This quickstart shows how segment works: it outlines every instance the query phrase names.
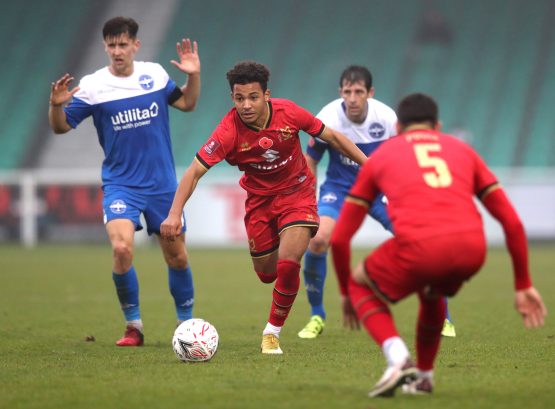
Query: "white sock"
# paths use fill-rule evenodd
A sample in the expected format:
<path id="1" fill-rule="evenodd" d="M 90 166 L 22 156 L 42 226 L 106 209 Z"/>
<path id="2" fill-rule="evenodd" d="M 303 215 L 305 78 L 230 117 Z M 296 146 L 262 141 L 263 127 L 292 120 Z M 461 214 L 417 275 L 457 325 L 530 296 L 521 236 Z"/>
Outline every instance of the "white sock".
<path id="1" fill-rule="evenodd" d="M 263 335 L 272 334 L 279 338 L 279 335 L 282 327 L 278 327 L 273 325 L 268 322 L 264 330 L 263 331 Z"/>
<path id="2" fill-rule="evenodd" d="M 389 338 L 383 342 L 382 346 L 382 350 L 388 363 L 388 367 L 403 364 L 410 355 L 407 347 L 403 340 L 399 336 Z"/>
<path id="3" fill-rule="evenodd" d="M 416 375 L 420 378 L 428 378 L 429 380 L 433 380 L 433 370 L 424 371 L 418 370 L 418 375 Z"/>
<path id="4" fill-rule="evenodd" d="M 132 326 L 142 332 L 143 330 L 143 323 L 141 319 L 137 320 L 133 320 L 125 322 L 128 326 Z"/>

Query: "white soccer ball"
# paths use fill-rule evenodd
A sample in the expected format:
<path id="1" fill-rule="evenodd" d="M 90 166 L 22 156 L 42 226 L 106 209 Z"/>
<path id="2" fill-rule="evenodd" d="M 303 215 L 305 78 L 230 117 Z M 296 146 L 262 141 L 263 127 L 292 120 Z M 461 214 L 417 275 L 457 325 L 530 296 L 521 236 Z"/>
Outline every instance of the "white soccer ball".
<path id="1" fill-rule="evenodd" d="M 214 326 L 205 320 L 198 318 L 194 318 L 183 322 L 175 330 L 172 342 L 174 351 L 179 359 L 186 362 L 193 362 L 208 361 L 213 357 L 217 350 L 219 340 L 219 336 Z"/>

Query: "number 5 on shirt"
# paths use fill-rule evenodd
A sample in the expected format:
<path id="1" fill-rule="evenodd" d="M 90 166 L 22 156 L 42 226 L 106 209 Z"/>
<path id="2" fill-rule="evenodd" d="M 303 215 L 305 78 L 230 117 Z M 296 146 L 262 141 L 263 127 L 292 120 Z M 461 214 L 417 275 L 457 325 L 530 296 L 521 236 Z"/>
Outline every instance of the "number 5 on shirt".
<path id="1" fill-rule="evenodd" d="M 439 152 L 441 149 L 440 144 L 436 143 L 427 143 L 425 144 L 415 144 L 414 149 L 418 165 L 422 168 L 427 168 L 432 167 L 435 171 L 427 171 L 423 172 L 423 177 L 427 185 L 433 188 L 441 188 L 450 186 L 452 183 L 452 176 L 447 164 L 442 158 L 429 155 L 434 152 Z"/>

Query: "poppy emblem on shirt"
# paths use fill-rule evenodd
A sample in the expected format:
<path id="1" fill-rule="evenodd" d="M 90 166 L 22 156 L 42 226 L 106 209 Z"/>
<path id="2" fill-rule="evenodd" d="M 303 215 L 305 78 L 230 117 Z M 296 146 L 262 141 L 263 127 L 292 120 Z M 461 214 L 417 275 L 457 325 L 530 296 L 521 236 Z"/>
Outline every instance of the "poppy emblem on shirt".
<path id="1" fill-rule="evenodd" d="M 143 89 L 148 90 L 152 89 L 154 85 L 154 82 L 151 76 L 149 75 L 141 75 L 139 78 L 139 84 Z"/>
<path id="2" fill-rule="evenodd" d="M 273 145 L 273 141 L 270 139 L 266 137 L 264 137 L 259 140 L 259 146 L 260 146 L 264 149 L 268 149 L 272 147 Z"/>
<path id="3" fill-rule="evenodd" d="M 204 150 L 208 155 L 212 155 L 220 146 L 220 143 L 217 141 L 213 139 L 211 139 L 205 144 L 204 149 Z"/>

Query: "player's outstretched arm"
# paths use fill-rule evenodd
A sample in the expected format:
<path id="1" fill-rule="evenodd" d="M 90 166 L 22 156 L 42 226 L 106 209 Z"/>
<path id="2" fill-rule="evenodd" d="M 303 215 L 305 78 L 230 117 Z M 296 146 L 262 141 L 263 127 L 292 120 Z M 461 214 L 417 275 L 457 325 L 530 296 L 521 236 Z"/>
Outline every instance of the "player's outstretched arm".
<path id="1" fill-rule="evenodd" d="M 192 194 L 199 180 L 207 171 L 207 169 L 199 163 L 197 159 L 195 159 L 184 173 L 175 194 L 172 206 L 167 217 L 162 223 L 160 227 L 160 233 L 162 238 L 172 240 L 181 234 L 182 224 L 182 214 L 185 204 Z"/>
<path id="2" fill-rule="evenodd" d="M 350 245 L 352 238 L 360 226 L 363 222 L 368 210 L 368 206 L 363 202 L 348 196 L 342 208 L 336 225 L 333 231 L 331 239 L 331 247 L 333 262 L 339 285 L 343 320 L 343 324 L 346 328 L 355 329 L 359 329 L 359 322 L 349 297 L 348 286 L 349 277 L 351 274 L 351 250 Z M 362 267 L 358 265 L 357 269 Z"/>
<path id="3" fill-rule="evenodd" d="M 529 272 L 527 240 L 522 222 L 504 191 L 499 184 L 495 184 L 488 189 L 480 198 L 485 207 L 490 213 L 502 226 L 504 233 L 506 243 L 512 260 L 515 283 L 515 290 L 521 290 L 532 286 L 532 283 Z"/>
<path id="4" fill-rule="evenodd" d="M 350 246 L 352 238 L 364 221 L 368 208 L 366 204 L 360 200 L 347 196 L 332 234 L 330 242 L 334 267 L 337 275 L 341 295 L 348 295 L 348 279 L 351 273 L 351 250 Z"/>
<path id="5" fill-rule="evenodd" d="M 367 157 L 351 140 L 341 133 L 328 127 L 325 127 L 323 133 L 318 137 L 328 143 L 332 148 L 338 151 L 360 165 L 364 164 L 367 159 Z"/>
<path id="6" fill-rule="evenodd" d="M 183 96 L 173 103 L 173 106 L 183 111 L 191 111 L 195 109 L 200 93 L 200 88 L 201 84 L 200 75 L 201 66 L 198 51 L 198 45 L 196 41 L 191 42 L 190 38 L 186 38 L 177 43 L 176 48 L 179 61 L 171 60 L 171 63 L 180 70 L 188 75 L 187 81 L 181 89 Z"/>
<path id="7" fill-rule="evenodd" d="M 51 87 L 49 111 L 49 123 L 52 130 L 56 133 L 65 133 L 71 130 L 71 126 L 67 123 L 66 115 L 63 109 L 63 104 L 67 103 L 80 88 L 76 87 L 70 90 L 69 87 L 74 78 L 67 73 L 56 81 L 52 83 Z"/>
<path id="8" fill-rule="evenodd" d="M 515 307 L 522 317 L 526 328 L 533 328 L 545 325 L 544 321 L 547 311 L 539 292 L 533 287 L 529 271 L 527 242 L 523 225 L 518 215 L 502 188 L 498 185 L 494 185 L 486 194 L 481 197 L 482 202 L 487 209 L 501 224 L 503 228 L 508 249 L 512 260 L 515 284 Z"/>
<path id="9" fill-rule="evenodd" d="M 353 306 L 349 296 L 341 295 L 341 302 L 343 322 L 343 326 L 348 329 L 353 330 L 360 330 L 360 323 L 356 314 L 356 312 Z"/>

